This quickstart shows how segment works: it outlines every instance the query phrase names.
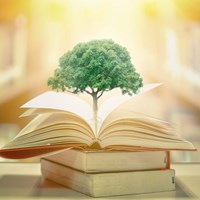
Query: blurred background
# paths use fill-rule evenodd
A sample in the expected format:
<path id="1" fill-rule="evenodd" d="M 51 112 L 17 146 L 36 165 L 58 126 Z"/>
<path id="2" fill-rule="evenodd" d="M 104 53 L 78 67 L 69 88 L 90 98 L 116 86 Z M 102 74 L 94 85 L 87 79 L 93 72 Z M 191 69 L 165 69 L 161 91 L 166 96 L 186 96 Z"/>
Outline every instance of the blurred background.
<path id="1" fill-rule="evenodd" d="M 0 0 L 0 147 L 14 137 L 18 132 L 30 119 L 17 117 L 24 111 L 19 107 L 32 98 L 52 88 L 47 87 L 47 78 L 53 75 L 54 70 L 58 65 L 58 59 L 75 45 L 80 42 L 85 42 L 94 39 L 112 39 L 129 50 L 134 65 L 143 78 L 145 84 L 153 82 L 163 82 L 162 86 L 136 101 L 136 108 L 147 113 L 174 123 L 177 128 L 177 133 L 193 143 L 196 148 L 200 147 L 200 53 L 200 0 L 79 0 Z M 172 162 L 200 162 L 200 152 L 191 153 L 186 152 L 182 153 L 172 153 Z M 37 159 L 28 159 L 23 162 L 37 162 Z M 0 158 L 0 161 L 11 161 Z"/>

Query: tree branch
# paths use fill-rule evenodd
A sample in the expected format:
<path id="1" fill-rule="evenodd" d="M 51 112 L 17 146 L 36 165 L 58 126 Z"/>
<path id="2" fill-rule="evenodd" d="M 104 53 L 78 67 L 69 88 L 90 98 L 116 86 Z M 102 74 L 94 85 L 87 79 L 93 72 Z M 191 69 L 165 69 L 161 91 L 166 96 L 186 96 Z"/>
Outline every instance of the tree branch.
<path id="1" fill-rule="evenodd" d="M 100 95 L 96 97 L 99 98 L 103 95 L 104 91 L 101 91 Z"/>
<path id="2" fill-rule="evenodd" d="M 91 87 L 89 88 L 93 91 L 92 92 L 91 94 L 95 92 L 93 88 Z"/>
<path id="3" fill-rule="evenodd" d="M 85 92 L 91 95 L 93 94 L 87 90 L 84 90 Z"/>
<path id="4" fill-rule="evenodd" d="M 96 92 L 98 93 L 100 91 L 99 87 Z"/>

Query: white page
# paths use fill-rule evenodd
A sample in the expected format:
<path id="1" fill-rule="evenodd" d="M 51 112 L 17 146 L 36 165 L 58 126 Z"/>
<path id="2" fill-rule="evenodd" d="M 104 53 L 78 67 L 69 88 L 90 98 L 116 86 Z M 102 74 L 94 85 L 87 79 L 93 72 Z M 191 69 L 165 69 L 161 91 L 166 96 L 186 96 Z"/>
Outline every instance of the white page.
<path id="1" fill-rule="evenodd" d="M 76 114 L 80 116 L 87 121 L 91 121 L 93 114 L 91 107 L 85 102 L 79 98 L 77 97 L 66 93 L 60 92 L 49 91 L 42 94 L 29 101 L 22 106 L 20 107 L 23 108 L 40 108 L 55 109 L 59 110 L 68 111 Z"/>
<path id="2" fill-rule="evenodd" d="M 110 113 L 120 105 L 125 102 L 144 93 L 157 87 L 161 85 L 161 83 L 154 83 L 146 85 L 141 88 L 139 93 L 138 94 L 134 94 L 131 96 L 127 95 L 129 94 L 122 95 L 120 90 L 116 95 L 115 95 L 104 102 L 102 104 L 99 109 L 98 116 L 99 114 L 100 121 L 103 122 L 108 115 Z"/>
<path id="3" fill-rule="evenodd" d="M 22 106 L 20 107 L 25 108 L 39 108 L 54 109 L 72 112 L 80 116 L 84 119 L 93 127 L 93 112 L 90 105 L 85 102 L 78 97 L 66 93 L 60 92 L 49 91 L 38 96 L 28 102 Z M 111 112 L 120 105 L 129 100 L 139 95 L 148 91 L 161 85 L 160 83 L 153 83 L 143 86 L 138 94 L 134 94 L 131 96 L 127 95 L 129 94 L 122 95 L 120 89 L 115 89 L 119 91 L 118 92 L 118 93 L 111 97 L 110 97 L 102 103 L 99 109 L 98 116 L 98 123 L 99 123 L 98 127 L 101 127 L 100 126 L 103 121 L 108 115 Z"/>

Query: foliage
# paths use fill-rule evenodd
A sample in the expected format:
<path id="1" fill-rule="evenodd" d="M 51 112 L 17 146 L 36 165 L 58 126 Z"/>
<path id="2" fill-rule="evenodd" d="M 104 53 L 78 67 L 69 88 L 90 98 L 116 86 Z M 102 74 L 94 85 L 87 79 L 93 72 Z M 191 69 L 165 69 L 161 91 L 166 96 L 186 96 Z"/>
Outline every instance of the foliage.
<path id="1" fill-rule="evenodd" d="M 93 40 L 85 43 L 80 43 L 74 47 L 71 51 L 69 51 L 62 56 L 59 61 L 59 67 L 55 70 L 54 77 L 48 78 L 48 85 L 52 86 L 52 90 L 53 89 L 64 91 L 69 90 L 74 93 L 85 92 L 89 94 L 98 99 L 105 91 L 108 91 L 118 87 L 121 88 L 123 94 L 127 93 L 130 95 L 137 92 L 139 88 L 143 86 L 142 79 L 135 69 L 131 62 L 131 58 L 127 50 L 123 47 L 115 43 L 111 40 Z"/>

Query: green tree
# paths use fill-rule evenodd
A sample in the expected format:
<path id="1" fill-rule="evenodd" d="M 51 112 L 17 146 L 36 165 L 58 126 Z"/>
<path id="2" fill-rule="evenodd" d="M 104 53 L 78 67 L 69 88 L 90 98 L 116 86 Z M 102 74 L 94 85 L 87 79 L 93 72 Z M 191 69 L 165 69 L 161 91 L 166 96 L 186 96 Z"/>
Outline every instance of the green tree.
<path id="1" fill-rule="evenodd" d="M 63 55 L 59 60 L 59 66 L 54 73 L 54 77 L 50 77 L 48 80 L 48 85 L 50 85 L 53 90 L 70 91 L 73 93 L 80 93 L 85 92 L 92 96 L 93 100 L 93 108 L 94 114 L 95 130 L 97 130 L 97 121 L 98 103 L 98 99 L 102 96 L 105 91 L 109 91 L 115 88 L 119 87 L 124 95 L 126 93 L 130 95 L 138 92 L 139 88 L 143 86 L 143 81 L 139 73 L 137 73 L 135 68 L 131 62 L 131 58 L 126 48 L 123 47 L 116 43 L 111 40 L 105 40 L 93 40 L 85 43 L 81 43 L 77 44 L 74 48 Z"/>

